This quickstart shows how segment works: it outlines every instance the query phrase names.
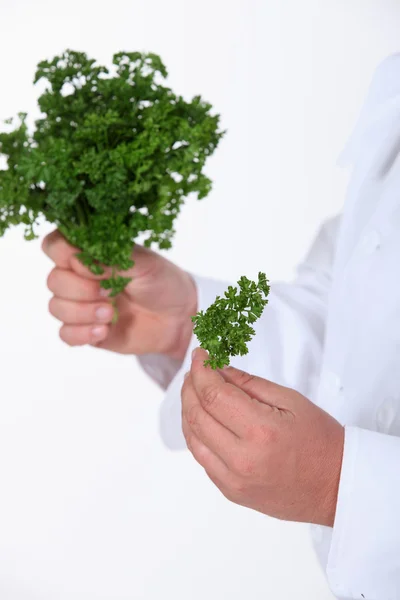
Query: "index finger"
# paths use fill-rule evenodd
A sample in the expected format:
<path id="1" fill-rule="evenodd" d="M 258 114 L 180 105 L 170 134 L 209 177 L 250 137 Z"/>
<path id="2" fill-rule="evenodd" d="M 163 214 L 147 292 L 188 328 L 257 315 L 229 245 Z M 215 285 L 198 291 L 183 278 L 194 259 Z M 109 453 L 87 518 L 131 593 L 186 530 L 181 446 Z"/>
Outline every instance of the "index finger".
<path id="1" fill-rule="evenodd" d="M 55 230 L 45 237 L 42 244 L 42 250 L 57 266 L 63 269 L 71 269 L 71 260 L 79 250 L 70 245 L 58 230 Z"/>
<path id="2" fill-rule="evenodd" d="M 80 250 L 70 244 L 58 230 L 55 230 L 44 238 L 42 245 L 42 249 L 44 252 L 59 268 L 73 271 L 81 277 L 96 280 L 106 279 L 111 276 L 111 269 L 104 266 L 104 273 L 101 275 L 95 275 L 84 265 L 81 262 L 76 255 L 79 254 Z"/>
<path id="3" fill-rule="evenodd" d="M 192 383 L 204 410 L 210 414 L 216 420 L 239 437 L 245 437 L 249 430 L 253 428 L 260 420 L 260 410 L 259 403 L 245 392 L 224 379 L 220 373 L 208 367 L 204 367 L 203 363 L 208 357 L 207 352 L 199 348 L 194 352 L 191 369 Z"/>

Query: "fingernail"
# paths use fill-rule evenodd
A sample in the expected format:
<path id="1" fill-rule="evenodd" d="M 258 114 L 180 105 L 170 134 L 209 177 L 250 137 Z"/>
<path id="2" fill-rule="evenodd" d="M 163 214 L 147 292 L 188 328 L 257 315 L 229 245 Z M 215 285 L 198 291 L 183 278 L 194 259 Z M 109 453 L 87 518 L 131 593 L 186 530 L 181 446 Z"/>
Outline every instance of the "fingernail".
<path id="1" fill-rule="evenodd" d="M 108 297 L 110 293 L 110 290 L 108 289 L 102 288 L 101 286 L 100 291 L 100 296 L 103 297 Z"/>
<path id="2" fill-rule="evenodd" d="M 188 372 L 186 372 L 184 376 L 184 380 L 188 379 L 187 378 L 190 374 L 189 370 Z"/>
<path id="3" fill-rule="evenodd" d="M 112 311 L 111 307 L 106 307 L 102 306 L 104 307 L 99 307 L 96 311 L 96 316 L 97 320 L 102 321 L 106 321 L 112 318 Z"/>
<path id="4" fill-rule="evenodd" d="M 192 355 L 191 356 L 193 361 L 196 357 L 197 353 L 199 349 L 200 348 L 195 348 L 192 352 Z"/>
<path id="5" fill-rule="evenodd" d="M 104 328 L 100 326 L 98 327 L 94 327 L 92 330 L 92 335 L 96 338 L 101 338 L 104 332 Z"/>

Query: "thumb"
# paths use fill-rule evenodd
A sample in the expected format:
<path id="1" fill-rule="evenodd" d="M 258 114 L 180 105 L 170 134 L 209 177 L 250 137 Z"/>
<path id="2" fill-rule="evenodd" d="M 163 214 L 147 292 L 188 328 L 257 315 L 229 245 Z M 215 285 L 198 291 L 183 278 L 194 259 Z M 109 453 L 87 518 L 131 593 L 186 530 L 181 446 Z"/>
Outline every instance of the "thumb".
<path id="1" fill-rule="evenodd" d="M 73 255 L 79 251 L 66 241 L 66 240 L 58 230 L 55 230 L 44 237 L 42 244 L 42 250 L 56 266 L 62 269 L 70 269 L 70 262 Z"/>
<path id="2" fill-rule="evenodd" d="M 285 400 L 287 388 L 279 385 L 268 380 L 248 373 L 233 367 L 227 367 L 219 371 L 225 380 L 225 381 L 241 389 L 251 397 L 265 404 L 283 409 L 288 409 Z M 289 404 L 289 397 L 286 402 Z"/>

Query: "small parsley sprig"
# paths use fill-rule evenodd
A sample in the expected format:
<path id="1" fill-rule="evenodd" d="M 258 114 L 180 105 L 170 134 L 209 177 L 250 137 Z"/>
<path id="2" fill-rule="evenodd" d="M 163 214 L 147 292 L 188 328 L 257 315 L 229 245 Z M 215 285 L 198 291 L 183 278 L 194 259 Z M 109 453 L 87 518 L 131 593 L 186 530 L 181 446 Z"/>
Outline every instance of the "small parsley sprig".
<path id="1" fill-rule="evenodd" d="M 255 334 L 255 330 L 251 325 L 260 318 L 267 303 L 270 287 L 265 274 L 260 272 L 256 283 L 243 276 L 238 280 L 238 288 L 229 286 L 223 297 L 218 296 L 213 304 L 205 311 L 198 312 L 192 319 L 194 326 L 194 332 L 198 339 L 200 346 L 208 351 L 210 358 L 204 362 L 205 366 L 210 365 L 212 369 L 222 368 L 230 364 L 230 357 L 246 355 L 248 351 L 247 344 Z"/>

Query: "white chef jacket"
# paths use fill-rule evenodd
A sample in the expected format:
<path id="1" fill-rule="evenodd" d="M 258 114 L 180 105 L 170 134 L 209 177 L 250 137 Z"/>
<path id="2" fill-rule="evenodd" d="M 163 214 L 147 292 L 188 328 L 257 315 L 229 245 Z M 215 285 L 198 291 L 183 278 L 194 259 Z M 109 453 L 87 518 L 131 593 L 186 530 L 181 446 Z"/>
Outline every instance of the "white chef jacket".
<path id="1" fill-rule="evenodd" d="M 343 162 L 352 166 L 352 174 L 345 206 L 341 215 L 325 223 L 304 262 L 300 265 L 294 283 L 272 284 L 270 301 L 256 327 L 256 335 L 250 345 L 248 356 L 233 359 L 232 365 L 302 392 L 345 426 L 345 443 L 336 517 L 333 528 L 311 526 L 312 537 L 332 591 L 339 599 L 400 600 L 400 156 L 400 53 L 384 61 L 375 74 L 361 116 L 343 156 Z M 185 442 L 181 430 L 180 392 L 184 373 L 189 369 L 191 351 L 198 343 L 194 336 L 182 364 L 156 355 L 147 355 L 139 359 L 142 367 L 167 391 L 161 412 L 161 430 L 164 441 L 172 449 L 185 448 Z M 200 309 L 205 310 L 230 283 L 194 276 L 198 291 Z"/>

